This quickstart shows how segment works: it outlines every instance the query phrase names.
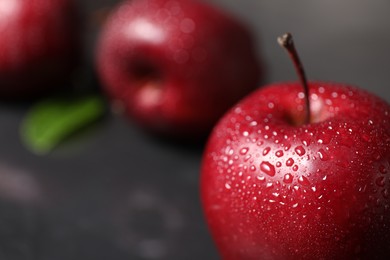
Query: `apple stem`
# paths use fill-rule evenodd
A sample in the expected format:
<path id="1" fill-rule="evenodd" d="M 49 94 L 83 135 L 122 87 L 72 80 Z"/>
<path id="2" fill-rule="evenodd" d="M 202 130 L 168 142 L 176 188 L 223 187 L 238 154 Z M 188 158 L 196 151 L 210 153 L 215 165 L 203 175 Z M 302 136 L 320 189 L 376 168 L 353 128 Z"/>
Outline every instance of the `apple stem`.
<path id="1" fill-rule="evenodd" d="M 309 89 L 304 69 L 297 52 L 293 41 L 292 36 L 290 33 L 286 33 L 280 37 L 278 37 L 278 41 L 279 45 L 286 49 L 288 53 L 294 64 L 295 69 L 304 90 L 305 101 L 306 107 L 306 114 L 305 123 L 307 124 L 311 122 L 310 108 Z"/>

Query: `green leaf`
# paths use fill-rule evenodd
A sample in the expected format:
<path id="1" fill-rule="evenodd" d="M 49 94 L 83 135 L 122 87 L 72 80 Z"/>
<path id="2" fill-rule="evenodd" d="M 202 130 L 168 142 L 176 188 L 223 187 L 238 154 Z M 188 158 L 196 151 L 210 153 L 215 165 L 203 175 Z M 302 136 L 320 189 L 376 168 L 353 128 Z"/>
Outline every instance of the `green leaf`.
<path id="1" fill-rule="evenodd" d="M 37 154 L 45 154 L 49 152 L 66 138 L 89 125 L 104 115 L 106 108 L 103 98 L 97 95 L 80 98 L 53 98 L 42 101 L 32 107 L 23 120 L 21 127 L 21 138 L 23 143 L 33 152 Z"/>

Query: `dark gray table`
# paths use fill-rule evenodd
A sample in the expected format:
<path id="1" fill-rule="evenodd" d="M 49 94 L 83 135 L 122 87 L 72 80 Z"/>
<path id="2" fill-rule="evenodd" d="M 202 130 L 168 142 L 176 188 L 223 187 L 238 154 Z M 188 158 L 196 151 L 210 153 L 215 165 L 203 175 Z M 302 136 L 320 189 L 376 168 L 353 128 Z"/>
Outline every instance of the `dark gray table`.
<path id="1" fill-rule="evenodd" d="M 204 222 L 198 195 L 199 191 L 198 183 L 202 146 L 194 147 L 176 144 L 146 135 L 132 123 L 119 117 L 111 115 L 86 134 L 72 138 L 47 156 L 36 156 L 26 150 L 19 140 L 19 125 L 29 105 L 0 104 L 0 259 L 37 259 L 41 260 L 98 259 L 214 259 L 218 257 Z M 349 0 L 308 1 L 256 0 L 215 0 L 213 2 L 238 16 L 252 28 L 258 39 L 259 55 L 263 57 L 268 69 L 266 83 L 296 79 L 291 63 L 276 42 L 276 37 L 287 31 L 292 32 L 310 79 L 338 81 L 351 83 L 372 91 L 390 102 L 390 15 L 390 1 L 382 0 L 365 1 Z M 88 24 L 85 36 L 87 59 L 91 59 L 94 40 L 99 29 Z M 86 13 L 97 8 L 118 2 L 109 0 L 78 0 Z"/>

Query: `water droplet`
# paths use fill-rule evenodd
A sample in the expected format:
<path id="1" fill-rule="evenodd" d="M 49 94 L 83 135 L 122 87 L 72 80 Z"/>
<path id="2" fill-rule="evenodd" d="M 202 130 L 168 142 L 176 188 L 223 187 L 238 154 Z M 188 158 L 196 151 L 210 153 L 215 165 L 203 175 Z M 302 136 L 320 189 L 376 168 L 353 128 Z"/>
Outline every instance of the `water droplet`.
<path id="1" fill-rule="evenodd" d="M 256 167 L 253 165 L 251 165 L 250 168 L 251 171 L 256 171 Z"/>
<path id="2" fill-rule="evenodd" d="M 244 161 L 246 162 L 251 159 L 252 155 L 248 154 L 249 155 L 245 156 Z"/>
<path id="3" fill-rule="evenodd" d="M 384 187 L 385 183 L 385 178 L 382 176 L 376 179 L 376 184 L 377 186 Z"/>
<path id="4" fill-rule="evenodd" d="M 271 163 L 267 162 L 265 162 L 263 161 L 260 165 L 260 170 L 270 176 L 274 176 L 275 174 L 275 168 Z"/>
<path id="5" fill-rule="evenodd" d="M 285 175 L 283 181 L 286 183 L 292 183 L 293 179 L 293 176 L 292 175 L 288 173 L 288 174 Z"/>
<path id="6" fill-rule="evenodd" d="M 272 149 L 270 147 L 266 147 L 263 151 L 263 156 L 267 155 L 270 151 Z"/>
<path id="7" fill-rule="evenodd" d="M 246 155 L 249 150 L 249 148 L 245 147 L 241 149 L 240 152 L 241 155 Z"/>
<path id="8" fill-rule="evenodd" d="M 286 166 L 287 166 L 291 167 L 294 163 L 294 160 L 291 158 L 289 158 L 286 162 Z"/>
<path id="9" fill-rule="evenodd" d="M 276 151 L 275 155 L 278 157 L 282 157 L 284 154 L 282 150 L 277 150 L 279 151 Z"/>
<path id="10" fill-rule="evenodd" d="M 243 134 L 244 138 L 245 137 L 249 136 L 249 132 L 248 131 L 244 131 Z"/>
<path id="11" fill-rule="evenodd" d="M 325 151 L 324 149 L 320 149 L 318 152 L 318 154 L 320 158 L 322 161 L 326 161 L 329 160 L 329 156 Z"/>
<path id="12" fill-rule="evenodd" d="M 297 171 L 299 167 L 297 166 L 299 165 L 295 165 L 292 167 L 293 171 Z"/>
<path id="13" fill-rule="evenodd" d="M 367 185 L 362 186 L 364 187 L 359 187 L 358 191 L 364 193 L 366 191 Z"/>
<path id="14" fill-rule="evenodd" d="M 257 176 L 257 179 L 262 182 L 266 181 L 265 180 L 265 177 L 263 176 L 259 176 L 261 175 Z"/>
<path id="15" fill-rule="evenodd" d="M 279 161 L 277 162 L 276 163 L 276 167 L 281 167 L 282 165 L 283 164 Z"/>
<path id="16" fill-rule="evenodd" d="M 230 155 L 232 155 L 234 152 L 234 150 L 229 146 L 228 145 L 225 149 L 225 154 Z"/>
<path id="17" fill-rule="evenodd" d="M 295 152 L 300 156 L 303 156 L 306 152 L 305 150 L 302 146 L 298 146 L 295 148 Z"/>
<path id="18" fill-rule="evenodd" d="M 298 182 L 303 185 L 307 186 L 310 185 L 310 181 L 304 176 L 301 176 L 298 178 Z"/>
<path id="19" fill-rule="evenodd" d="M 227 189 L 231 189 L 231 185 L 229 183 L 225 183 L 225 188 Z"/>

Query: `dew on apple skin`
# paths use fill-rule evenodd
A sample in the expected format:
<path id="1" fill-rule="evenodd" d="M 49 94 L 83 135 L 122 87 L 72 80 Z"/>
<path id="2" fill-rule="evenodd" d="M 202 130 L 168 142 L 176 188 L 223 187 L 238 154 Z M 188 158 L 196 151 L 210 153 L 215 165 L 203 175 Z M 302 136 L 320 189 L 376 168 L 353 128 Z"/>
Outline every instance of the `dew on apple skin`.
<path id="1" fill-rule="evenodd" d="M 299 156 L 303 156 L 306 152 L 306 150 L 301 146 L 297 146 L 294 150 Z"/>
<path id="2" fill-rule="evenodd" d="M 297 171 L 299 167 L 297 166 L 299 165 L 294 165 L 292 168 L 293 171 Z"/>
<path id="3" fill-rule="evenodd" d="M 299 204 L 300 203 L 296 203 L 291 206 L 293 208 L 298 208 Z"/>
<path id="4" fill-rule="evenodd" d="M 291 148 L 291 145 L 290 144 L 286 144 L 284 147 L 284 150 L 287 151 Z"/>
<path id="5" fill-rule="evenodd" d="M 289 173 L 287 174 L 285 174 L 283 180 L 284 182 L 290 184 L 288 183 L 292 183 L 293 179 L 293 176 Z"/>
<path id="6" fill-rule="evenodd" d="M 249 149 L 248 147 L 245 147 L 241 149 L 240 152 L 241 155 L 246 155 L 248 153 Z"/>
<path id="7" fill-rule="evenodd" d="M 280 158 L 280 156 L 281 158 L 284 154 L 282 150 L 277 150 L 279 151 L 276 151 L 275 155 Z"/>
<path id="8" fill-rule="evenodd" d="M 318 152 L 318 154 L 320 158 L 322 161 L 326 161 L 330 159 L 329 155 L 325 152 L 325 150 L 321 148 Z"/>
<path id="9" fill-rule="evenodd" d="M 263 156 L 265 156 L 270 152 L 271 148 L 270 147 L 266 147 L 263 151 Z"/>
<path id="10" fill-rule="evenodd" d="M 245 162 L 249 161 L 252 157 L 252 155 L 248 154 L 249 155 L 245 156 L 244 160 Z"/>
<path id="11" fill-rule="evenodd" d="M 227 146 L 225 149 L 225 154 L 228 155 L 233 155 L 234 151 L 230 146 Z"/>
<path id="12" fill-rule="evenodd" d="M 286 166 L 292 167 L 291 166 L 295 163 L 294 162 L 293 158 L 289 158 L 286 162 Z"/>
<path id="13" fill-rule="evenodd" d="M 267 179 L 263 176 L 260 175 L 256 177 L 260 182 L 263 182 Z"/>
<path id="14" fill-rule="evenodd" d="M 274 176 L 276 172 L 275 169 L 274 164 L 273 166 L 270 162 L 264 161 L 260 164 L 260 170 L 266 174 L 272 177 L 273 176 Z"/>
<path id="15" fill-rule="evenodd" d="M 307 177 L 303 176 L 301 176 L 298 178 L 298 182 L 303 185 L 305 186 L 309 186 L 310 184 L 310 182 Z"/>

